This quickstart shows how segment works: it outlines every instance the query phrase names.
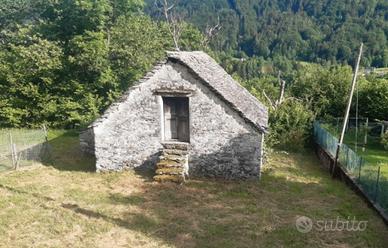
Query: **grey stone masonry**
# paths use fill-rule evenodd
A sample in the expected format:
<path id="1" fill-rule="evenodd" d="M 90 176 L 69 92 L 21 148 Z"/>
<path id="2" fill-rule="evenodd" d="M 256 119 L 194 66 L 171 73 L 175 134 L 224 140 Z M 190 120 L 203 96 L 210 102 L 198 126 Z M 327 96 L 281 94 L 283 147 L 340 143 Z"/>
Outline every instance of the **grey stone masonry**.
<path id="1" fill-rule="evenodd" d="M 80 136 L 82 150 L 95 154 L 97 171 L 117 171 L 129 168 L 144 168 L 153 170 L 165 150 L 175 150 L 166 148 L 164 121 L 163 97 L 187 97 L 189 102 L 189 141 L 184 145 L 188 147 L 188 172 L 190 176 L 220 177 L 230 179 L 259 177 L 262 158 L 263 138 L 267 128 L 268 115 L 266 108 L 228 75 L 216 62 L 203 52 L 182 52 L 170 54 L 166 61 L 158 65 L 140 81 L 126 92 L 120 100 L 115 103 Z"/>

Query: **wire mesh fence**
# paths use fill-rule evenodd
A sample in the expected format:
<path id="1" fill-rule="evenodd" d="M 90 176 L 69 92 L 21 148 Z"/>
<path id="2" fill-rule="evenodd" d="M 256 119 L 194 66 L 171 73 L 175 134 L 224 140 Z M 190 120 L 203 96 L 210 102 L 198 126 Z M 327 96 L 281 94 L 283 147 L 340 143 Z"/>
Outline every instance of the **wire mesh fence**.
<path id="1" fill-rule="evenodd" d="M 371 202 L 376 203 L 388 213 L 388 165 L 378 165 L 370 163 L 361 156 L 348 147 L 347 145 L 343 144 L 340 149 L 339 158 L 339 165 L 354 179 L 367 195 Z M 335 159 L 338 143 L 338 138 L 333 135 L 319 122 L 314 122 L 314 138 L 316 143 Z"/>
<path id="2" fill-rule="evenodd" d="M 388 121 L 371 120 L 368 118 L 354 117 L 350 117 L 347 123 L 346 130 L 347 131 L 358 128 L 358 132 L 362 137 L 367 132 L 368 135 L 372 137 L 381 137 L 388 129 Z M 323 123 L 319 123 L 322 125 L 333 134 L 340 134 L 342 126 L 341 126 L 343 122 L 343 118 L 327 118 Z M 359 142 L 362 142 L 361 138 Z"/>
<path id="3" fill-rule="evenodd" d="M 0 129 L 0 171 L 4 171 L 12 169 L 19 169 L 17 168 L 28 166 L 41 161 L 48 155 L 47 135 L 46 128 L 40 129 Z"/>

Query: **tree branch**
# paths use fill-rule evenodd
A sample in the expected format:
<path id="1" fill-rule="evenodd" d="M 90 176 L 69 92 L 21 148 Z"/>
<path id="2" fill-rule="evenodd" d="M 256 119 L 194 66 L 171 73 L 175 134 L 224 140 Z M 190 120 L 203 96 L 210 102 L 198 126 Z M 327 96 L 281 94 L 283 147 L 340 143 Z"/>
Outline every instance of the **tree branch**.
<path id="1" fill-rule="evenodd" d="M 264 90 L 262 91 L 265 98 L 266 98 L 270 105 L 271 109 L 274 109 L 272 110 L 276 109 L 276 106 L 273 102 L 268 96 L 265 92 Z"/>

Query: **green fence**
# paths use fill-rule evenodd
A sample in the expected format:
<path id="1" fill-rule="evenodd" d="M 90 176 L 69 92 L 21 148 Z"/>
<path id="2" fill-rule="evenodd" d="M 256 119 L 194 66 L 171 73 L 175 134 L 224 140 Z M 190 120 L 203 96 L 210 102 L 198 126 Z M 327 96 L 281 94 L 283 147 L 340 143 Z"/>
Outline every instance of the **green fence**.
<path id="1" fill-rule="evenodd" d="M 383 171 L 388 173 L 388 166 L 377 166 L 373 164 L 369 164 L 366 160 L 351 149 L 347 145 L 343 144 L 341 147 L 339 155 L 339 162 L 342 169 L 348 173 L 357 183 L 359 187 L 361 187 L 371 201 L 379 205 L 388 215 L 388 179 Z M 314 122 L 314 138 L 316 143 L 335 159 L 336 151 L 338 144 L 338 138 L 333 135 L 318 122 Z"/>

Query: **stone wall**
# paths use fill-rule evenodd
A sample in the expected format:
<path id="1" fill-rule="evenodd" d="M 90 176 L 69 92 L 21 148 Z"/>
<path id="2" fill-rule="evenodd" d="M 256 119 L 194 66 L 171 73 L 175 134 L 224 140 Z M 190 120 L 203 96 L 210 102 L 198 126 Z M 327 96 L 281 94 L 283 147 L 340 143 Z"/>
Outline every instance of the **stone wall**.
<path id="1" fill-rule="evenodd" d="M 317 144 L 315 146 L 315 151 L 317 156 L 321 162 L 322 167 L 326 169 L 331 172 L 334 165 L 334 158 L 333 158 L 323 149 Z"/>
<path id="2" fill-rule="evenodd" d="M 252 124 L 248 123 L 233 109 L 197 78 L 185 66 L 169 62 L 158 67 L 139 84 L 129 90 L 123 99 L 111 107 L 99 122 L 92 127 L 93 133 L 87 133 L 95 138 L 91 139 L 82 138 L 86 148 L 92 139 L 95 143 L 95 154 L 97 162 L 96 166 L 98 171 L 115 170 L 121 170 L 127 168 L 154 168 L 162 148 L 161 144 L 163 140 L 162 117 L 162 97 L 159 92 L 168 92 L 172 95 L 176 92 L 189 92 L 190 132 L 189 172 L 191 176 L 203 176 L 229 178 L 245 178 L 256 177 L 260 175 L 262 135 Z M 94 149 L 84 148 L 90 151 Z"/>
<path id="3" fill-rule="evenodd" d="M 79 137 L 80 139 L 80 145 L 82 152 L 83 152 L 90 155 L 95 155 L 94 150 L 95 144 L 94 139 L 94 135 L 93 128 L 91 128 L 81 132 Z"/>

